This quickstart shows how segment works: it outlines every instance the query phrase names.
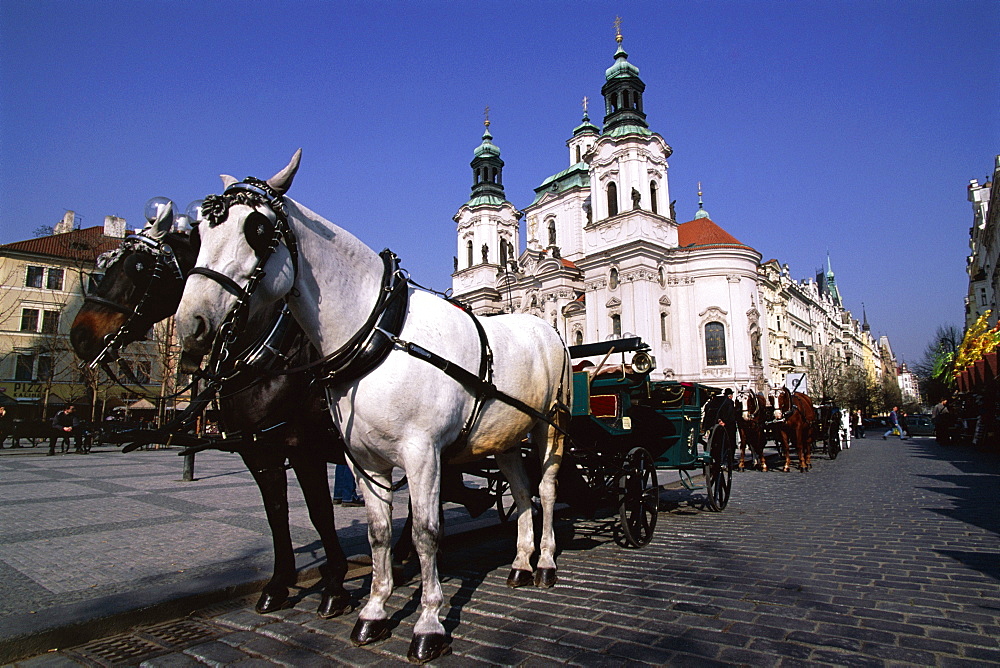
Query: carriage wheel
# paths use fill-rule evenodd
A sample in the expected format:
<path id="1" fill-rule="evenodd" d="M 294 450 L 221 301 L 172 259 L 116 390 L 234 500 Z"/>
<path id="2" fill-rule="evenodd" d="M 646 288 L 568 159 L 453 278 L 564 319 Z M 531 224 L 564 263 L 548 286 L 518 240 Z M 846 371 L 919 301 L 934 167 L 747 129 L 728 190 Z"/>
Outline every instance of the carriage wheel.
<path id="1" fill-rule="evenodd" d="M 659 487 L 653 458 L 645 448 L 635 447 L 626 455 L 623 465 L 623 471 L 619 479 L 619 514 L 622 533 L 627 544 L 631 547 L 643 547 L 650 542 L 657 521 L 659 502 Z"/>
<path id="2" fill-rule="evenodd" d="M 831 430 L 828 443 L 828 455 L 831 460 L 835 460 L 837 457 L 841 449 L 840 429 L 836 427 L 830 429 Z"/>
<path id="3" fill-rule="evenodd" d="M 509 492 L 510 490 L 509 485 L 503 475 L 499 473 L 495 475 L 487 476 L 487 487 L 490 492 L 495 498 L 495 503 L 499 519 L 501 523 L 506 523 L 516 510 L 516 504 Z"/>
<path id="4" fill-rule="evenodd" d="M 709 450 L 712 458 L 710 463 L 705 466 L 706 489 L 708 497 L 708 505 L 710 509 L 717 512 L 721 511 L 727 506 L 731 493 L 732 477 L 731 454 L 725 429 L 720 424 L 712 429 L 709 438 Z"/>

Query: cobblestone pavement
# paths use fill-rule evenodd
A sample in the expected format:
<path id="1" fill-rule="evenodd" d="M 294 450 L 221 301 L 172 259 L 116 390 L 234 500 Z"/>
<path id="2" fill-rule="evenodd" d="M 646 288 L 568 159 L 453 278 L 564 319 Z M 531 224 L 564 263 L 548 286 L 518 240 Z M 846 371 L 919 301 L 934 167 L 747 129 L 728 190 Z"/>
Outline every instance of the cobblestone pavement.
<path id="1" fill-rule="evenodd" d="M 441 665 L 648 664 L 667 665 L 1000 665 L 1000 464 L 996 453 L 961 447 L 942 448 L 927 438 L 907 441 L 858 440 L 834 462 L 816 455 L 811 473 L 743 473 L 735 476 L 732 501 L 722 514 L 699 509 L 697 493 L 668 488 L 661 496 L 663 508 L 653 541 L 640 551 L 621 548 L 614 540 L 611 519 L 582 520 L 566 514 L 559 523 L 559 582 L 553 590 L 507 589 L 504 581 L 514 550 L 512 528 L 494 526 L 453 536 L 444 541 L 440 560 L 445 599 L 446 628 L 453 637 L 453 654 L 436 662 Z M 18 666 L 135 665 L 139 666 L 381 664 L 403 663 L 418 605 L 419 583 L 397 587 L 388 605 L 394 626 L 392 638 L 368 648 L 352 648 L 348 636 L 358 610 L 334 620 L 317 620 L 318 593 L 304 588 L 293 607 L 264 617 L 252 612 L 252 599 L 234 599 L 158 625 L 21 661 Z M 368 578 L 360 576 L 348 582 L 359 604 L 367 594 Z M 159 519 L 151 510 L 133 520 L 138 528 Z"/>

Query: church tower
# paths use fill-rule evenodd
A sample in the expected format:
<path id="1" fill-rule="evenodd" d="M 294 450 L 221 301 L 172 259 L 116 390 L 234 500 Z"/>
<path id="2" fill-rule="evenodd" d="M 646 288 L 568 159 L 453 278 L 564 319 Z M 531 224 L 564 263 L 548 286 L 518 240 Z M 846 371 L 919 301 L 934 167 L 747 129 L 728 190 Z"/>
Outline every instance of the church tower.
<path id="1" fill-rule="evenodd" d="M 508 284 L 514 279 L 519 242 L 518 222 L 522 215 L 505 197 L 502 176 L 504 163 L 500 156 L 500 150 L 492 141 L 488 109 L 482 142 L 475 150 L 471 165 L 473 176 L 471 199 L 458 210 L 453 219 L 457 224 L 457 253 L 454 261 L 453 292 L 458 295 L 478 313 L 491 313 L 503 311 L 502 296 L 510 290 Z"/>

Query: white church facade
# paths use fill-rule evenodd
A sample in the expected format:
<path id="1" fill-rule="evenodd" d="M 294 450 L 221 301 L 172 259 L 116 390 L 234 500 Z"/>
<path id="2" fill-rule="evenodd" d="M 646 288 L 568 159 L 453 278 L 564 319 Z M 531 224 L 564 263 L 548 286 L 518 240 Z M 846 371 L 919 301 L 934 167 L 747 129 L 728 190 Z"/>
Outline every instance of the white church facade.
<path id="1" fill-rule="evenodd" d="M 606 106 L 602 129 L 591 123 L 585 108 L 583 121 L 568 140 L 568 166 L 535 188 L 535 199 L 521 211 L 506 199 L 502 182 L 503 162 L 487 126 L 480 146 L 474 152 L 472 197 L 453 217 L 457 225 L 457 251 L 452 293 L 479 313 L 530 312 L 550 322 L 571 345 L 632 336 L 642 337 L 658 362 L 653 378 L 703 382 L 717 386 L 762 388 L 771 375 L 764 337 L 757 278 L 761 254 L 724 231 L 701 206 L 692 221 L 677 223 L 667 177 L 672 150 L 663 137 L 649 129 L 643 107 L 644 83 L 622 47 L 619 34 L 617 50 L 601 91 Z M 521 252 L 519 222 L 524 218 L 527 239 Z"/>

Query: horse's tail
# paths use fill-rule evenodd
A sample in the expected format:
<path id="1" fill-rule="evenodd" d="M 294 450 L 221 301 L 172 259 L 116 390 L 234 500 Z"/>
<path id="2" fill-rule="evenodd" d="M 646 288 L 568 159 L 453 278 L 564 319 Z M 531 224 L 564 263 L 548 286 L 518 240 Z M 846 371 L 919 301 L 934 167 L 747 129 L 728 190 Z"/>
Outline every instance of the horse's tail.
<path id="1" fill-rule="evenodd" d="M 559 389 L 556 398 L 556 402 L 553 408 L 556 413 L 564 413 L 567 422 L 571 413 L 572 399 L 572 362 L 568 347 L 560 340 L 564 357 Z"/>

